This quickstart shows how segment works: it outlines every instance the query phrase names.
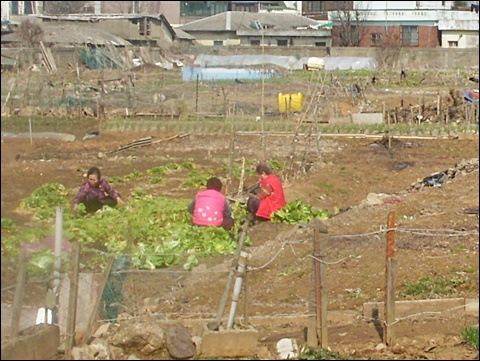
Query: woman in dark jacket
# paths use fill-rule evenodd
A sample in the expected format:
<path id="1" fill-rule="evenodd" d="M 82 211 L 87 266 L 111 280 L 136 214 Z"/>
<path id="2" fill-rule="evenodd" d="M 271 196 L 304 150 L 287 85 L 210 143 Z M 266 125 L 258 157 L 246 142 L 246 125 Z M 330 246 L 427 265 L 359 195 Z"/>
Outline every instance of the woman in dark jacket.
<path id="1" fill-rule="evenodd" d="M 96 167 L 91 167 L 87 173 L 87 180 L 81 187 L 74 200 L 73 206 L 73 210 L 76 214 L 79 204 L 81 203 L 85 204 L 87 212 L 92 214 L 106 205 L 114 207 L 118 204 L 124 204 L 124 202 L 121 198 L 120 194 L 114 190 L 110 184 L 103 178 L 101 176 L 100 170 Z"/>

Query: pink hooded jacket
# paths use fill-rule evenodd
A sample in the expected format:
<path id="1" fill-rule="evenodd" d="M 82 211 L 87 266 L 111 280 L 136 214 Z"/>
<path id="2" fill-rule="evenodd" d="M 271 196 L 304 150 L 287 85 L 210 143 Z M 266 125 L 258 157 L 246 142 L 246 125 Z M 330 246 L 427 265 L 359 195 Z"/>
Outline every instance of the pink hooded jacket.
<path id="1" fill-rule="evenodd" d="M 212 189 L 208 189 L 200 192 L 196 195 L 195 206 L 193 213 L 193 223 L 197 225 L 206 226 L 219 226 L 223 223 L 223 218 L 225 202 L 225 197 L 222 193 Z"/>

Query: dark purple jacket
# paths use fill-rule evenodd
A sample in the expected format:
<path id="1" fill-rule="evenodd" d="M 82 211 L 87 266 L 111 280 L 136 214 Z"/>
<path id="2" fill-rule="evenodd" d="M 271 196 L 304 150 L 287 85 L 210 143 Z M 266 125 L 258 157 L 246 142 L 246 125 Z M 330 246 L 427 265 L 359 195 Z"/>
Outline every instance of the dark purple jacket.
<path id="1" fill-rule="evenodd" d="M 83 184 L 80 189 L 74 200 L 74 204 L 78 204 L 82 202 L 87 194 L 91 193 L 95 195 L 100 202 L 104 203 L 106 197 L 109 196 L 115 200 L 119 195 L 110 185 L 105 179 L 101 178 L 98 184 L 98 187 L 92 187 L 88 181 Z"/>

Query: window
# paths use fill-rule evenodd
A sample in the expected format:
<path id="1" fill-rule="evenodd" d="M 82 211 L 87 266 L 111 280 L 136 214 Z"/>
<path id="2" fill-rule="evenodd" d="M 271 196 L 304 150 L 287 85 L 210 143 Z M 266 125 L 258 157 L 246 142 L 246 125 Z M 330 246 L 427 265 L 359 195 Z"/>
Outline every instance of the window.
<path id="1" fill-rule="evenodd" d="M 418 26 L 401 26 L 401 44 L 404 46 L 418 46 Z"/>
<path id="2" fill-rule="evenodd" d="M 277 46 L 288 46 L 288 40 L 284 40 L 278 39 L 277 42 Z"/>
<path id="3" fill-rule="evenodd" d="M 19 15 L 19 10 L 18 1 L 12 1 L 11 8 L 11 14 L 14 15 Z"/>
<path id="4" fill-rule="evenodd" d="M 381 46 L 382 44 L 382 34 L 380 33 L 371 33 L 371 46 Z"/>
<path id="5" fill-rule="evenodd" d="M 34 14 L 33 7 L 33 1 L 24 1 L 24 14 Z"/>
<path id="6" fill-rule="evenodd" d="M 213 43 L 214 46 L 223 46 L 223 41 L 221 40 L 215 40 Z"/>
<path id="7" fill-rule="evenodd" d="M 458 41 L 448 41 L 448 47 L 453 48 L 458 48 Z"/>
<path id="8" fill-rule="evenodd" d="M 11 14 L 14 15 L 32 14 L 34 13 L 33 8 L 33 2 L 31 1 L 12 1 L 11 4 Z"/>
<path id="9" fill-rule="evenodd" d="M 255 46 L 260 46 L 260 40 L 251 40 L 250 43 L 250 45 Z"/>
<path id="10" fill-rule="evenodd" d="M 184 17 L 197 16 L 202 17 L 206 17 L 218 14 L 224 12 L 228 11 L 228 1 L 180 1 L 180 15 Z"/>
<path id="11" fill-rule="evenodd" d="M 307 11 L 310 12 L 320 12 L 324 11 L 324 1 L 308 1 L 307 4 Z"/>
<path id="12" fill-rule="evenodd" d="M 257 9 L 257 5 L 255 4 L 251 4 L 247 5 L 243 4 L 234 4 L 234 6 L 233 11 L 250 12 L 258 12 Z"/>
<path id="13" fill-rule="evenodd" d="M 315 42 L 315 46 L 318 47 L 324 47 L 326 46 L 326 42 Z"/>
<path id="14" fill-rule="evenodd" d="M 138 24 L 139 30 L 139 34 L 142 35 L 150 35 L 151 33 L 151 19 L 149 18 L 144 18 L 140 19 Z"/>

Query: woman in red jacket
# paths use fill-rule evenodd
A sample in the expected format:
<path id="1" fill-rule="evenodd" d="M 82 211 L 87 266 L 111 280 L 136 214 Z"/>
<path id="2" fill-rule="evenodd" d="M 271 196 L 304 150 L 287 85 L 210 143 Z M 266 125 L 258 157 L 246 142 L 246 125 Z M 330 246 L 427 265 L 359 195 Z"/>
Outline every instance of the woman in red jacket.
<path id="1" fill-rule="evenodd" d="M 286 202 L 282 182 L 274 175 L 270 166 L 261 162 L 256 168 L 256 172 L 260 177 L 260 181 L 259 183 L 260 189 L 259 193 L 249 198 L 247 202 L 248 219 L 252 221 L 256 219 L 265 220 L 271 220 L 272 214 L 286 206 Z"/>

